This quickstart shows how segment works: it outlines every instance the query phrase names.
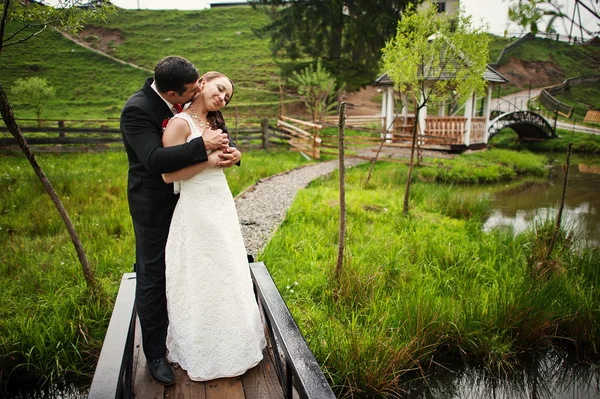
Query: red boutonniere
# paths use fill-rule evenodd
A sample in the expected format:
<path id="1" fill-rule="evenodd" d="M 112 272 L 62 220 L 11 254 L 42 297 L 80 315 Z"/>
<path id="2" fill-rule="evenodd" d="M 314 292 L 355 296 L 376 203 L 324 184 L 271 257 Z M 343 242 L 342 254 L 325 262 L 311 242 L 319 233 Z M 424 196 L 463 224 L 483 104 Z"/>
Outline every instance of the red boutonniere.
<path id="1" fill-rule="evenodd" d="M 169 122 L 171 118 L 165 118 L 162 123 L 162 130 L 164 131 Z"/>

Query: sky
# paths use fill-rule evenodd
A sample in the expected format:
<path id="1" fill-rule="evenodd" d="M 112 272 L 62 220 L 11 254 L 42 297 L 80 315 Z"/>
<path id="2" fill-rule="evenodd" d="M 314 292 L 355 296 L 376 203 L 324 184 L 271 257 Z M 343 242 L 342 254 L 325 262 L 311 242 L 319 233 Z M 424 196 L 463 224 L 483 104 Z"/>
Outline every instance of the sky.
<path id="1" fill-rule="evenodd" d="M 466 13 L 473 16 L 473 21 L 478 23 L 482 21 L 488 24 L 489 28 L 489 32 L 499 35 L 504 34 L 505 29 L 512 35 L 519 35 L 520 29 L 514 24 L 510 24 L 507 17 L 509 4 L 512 0 L 461 0 L 460 2 Z M 194 10 L 209 8 L 210 3 L 237 2 L 246 2 L 242 0 L 111 0 L 116 6 L 127 9 L 167 9 Z M 597 24 L 597 19 L 582 7 L 579 6 L 583 25 L 592 31 L 596 31 L 600 30 Z M 557 0 L 563 7 L 563 12 L 571 17 L 575 6 L 575 0 Z M 561 34 L 568 34 L 570 29 L 570 25 L 564 26 L 559 23 L 554 26 Z M 594 4 L 597 13 L 600 13 L 597 0 L 582 0 L 587 5 Z M 543 23 L 539 30 L 544 30 L 546 25 Z"/>

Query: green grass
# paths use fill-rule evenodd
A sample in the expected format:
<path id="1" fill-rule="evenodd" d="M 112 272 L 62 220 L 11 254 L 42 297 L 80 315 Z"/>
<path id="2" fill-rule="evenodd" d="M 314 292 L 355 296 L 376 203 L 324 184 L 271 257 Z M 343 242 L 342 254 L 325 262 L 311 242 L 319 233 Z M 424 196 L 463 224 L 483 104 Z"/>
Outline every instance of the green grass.
<path id="1" fill-rule="evenodd" d="M 600 65 L 600 50 L 596 47 L 592 46 L 570 45 L 570 44 L 549 39 L 543 39 L 537 38 L 534 40 L 525 42 L 507 55 L 501 60 L 500 65 L 512 58 L 516 58 L 528 62 L 551 62 L 557 65 L 565 78 L 587 75 L 597 74 L 598 65 Z"/>
<path id="2" fill-rule="evenodd" d="M 137 69 L 122 65 L 74 44 L 58 33 L 51 30 L 46 30 L 33 40 L 28 41 L 22 45 L 7 47 L 0 58 L 4 71 L 0 78 L 0 82 L 7 94 L 17 118 L 34 118 L 35 114 L 20 98 L 11 91 L 12 84 L 16 79 L 34 76 L 45 78 L 56 90 L 56 95 L 43 112 L 41 116 L 51 119 L 95 119 L 118 118 L 122 107 L 127 98 L 141 87 L 145 78 L 149 74 Z"/>
<path id="3" fill-rule="evenodd" d="M 493 150 L 462 155 L 451 160 L 441 159 L 433 159 L 434 166 L 421 167 L 417 170 L 415 176 L 423 182 L 436 182 L 457 184 L 471 184 L 494 183 L 511 180 L 523 175 L 531 175 L 540 176 L 545 173 L 546 158 L 526 152 L 515 153 L 515 152 L 497 149 Z"/>
<path id="4" fill-rule="evenodd" d="M 337 254 L 339 200 L 337 175 L 322 179 L 298 194 L 283 224 L 258 258 L 266 264 L 299 326 L 339 397 L 394 397 L 402 393 L 404 373 L 425 368 L 432 362 L 461 358 L 474 360 L 497 372 L 507 372 L 516 361 L 518 354 L 572 342 L 582 343 L 585 352 L 594 353 L 600 341 L 599 284 L 600 274 L 592 265 L 600 262 L 599 248 L 581 252 L 573 251 L 566 240 L 559 241 L 555 259 L 561 271 L 540 278 L 535 274 L 537 235 L 529 232 L 515 237 L 507 229 L 484 233 L 480 226 L 491 208 L 488 201 L 457 185 L 447 185 L 415 183 L 411 191 L 411 209 L 409 217 L 403 216 L 403 200 L 406 166 L 377 163 L 370 188 L 364 189 L 362 184 L 368 171 L 368 165 L 351 168 L 346 182 L 347 224 L 346 253 L 343 272 L 338 282 L 333 276 Z"/>
<path id="5" fill-rule="evenodd" d="M 131 271 L 134 260 L 134 237 L 126 199 L 127 161 L 124 151 L 113 151 L 104 153 L 60 154 L 40 154 L 36 156 L 70 215 L 96 276 L 110 300 L 90 300 L 80 266 L 72 244 L 60 217 L 29 164 L 22 155 L 0 157 L 0 284 L 0 358 L 1 380 L 27 378 L 54 380 L 71 375 L 87 374 L 93 371 L 112 309 L 111 302 L 116 294 L 122 273 Z M 254 151 L 243 154 L 242 166 L 227 170 L 227 177 L 234 196 L 259 179 L 308 163 L 300 154 L 284 151 Z"/>
<path id="6" fill-rule="evenodd" d="M 272 116 L 277 114 L 279 98 L 278 79 L 281 65 L 288 69 L 297 63 L 285 59 L 274 61 L 268 46 L 268 39 L 258 37 L 252 32 L 267 23 L 267 17 L 264 13 L 247 8 L 233 8 L 227 9 L 211 9 L 195 11 L 118 10 L 118 14 L 110 17 L 102 28 L 120 32 L 124 40 L 120 43 L 113 43 L 109 52 L 112 56 L 152 70 L 159 59 L 174 54 L 186 57 L 196 65 L 201 73 L 211 70 L 218 70 L 225 73 L 236 82 L 236 95 L 232 106 L 243 107 L 240 113 Z M 44 78 L 57 89 L 57 94 L 43 113 L 43 117 L 50 119 L 82 119 L 118 118 L 122 106 L 129 96 L 142 87 L 145 78 L 153 73 L 120 64 L 73 43 L 58 33 L 47 29 L 35 38 L 20 45 L 7 47 L 0 58 L 4 71 L 0 80 L 14 107 L 17 118 L 34 118 L 34 113 L 24 105 L 24 101 L 11 93 L 10 88 L 15 79 L 36 76 Z M 284 95 L 284 101 L 298 101 L 296 96 Z M 9 32 L 17 27 L 9 25 Z"/>
<path id="7" fill-rule="evenodd" d="M 514 38 L 491 35 L 491 40 L 489 44 L 489 63 L 495 64 L 503 49 L 508 45 L 513 42 L 518 40 Z"/>
<path id="8" fill-rule="evenodd" d="M 522 149 L 526 149 L 533 152 L 561 152 L 566 154 L 567 148 L 569 143 L 573 143 L 572 151 L 575 153 L 590 154 L 600 154 L 600 136 L 596 135 L 576 132 L 558 129 L 557 133 L 559 138 L 552 139 L 536 142 L 521 142 L 518 138 L 518 134 L 511 129 L 509 128 L 503 130 L 491 139 L 489 145 L 496 148 L 511 149 L 517 150 Z"/>

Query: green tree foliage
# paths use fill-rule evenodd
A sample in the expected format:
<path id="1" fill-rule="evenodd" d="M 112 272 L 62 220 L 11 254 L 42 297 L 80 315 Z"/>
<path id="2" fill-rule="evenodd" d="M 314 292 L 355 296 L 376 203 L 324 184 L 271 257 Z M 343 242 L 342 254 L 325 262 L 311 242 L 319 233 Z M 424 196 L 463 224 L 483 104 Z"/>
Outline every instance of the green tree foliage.
<path id="1" fill-rule="evenodd" d="M 12 93 L 23 102 L 34 109 L 38 120 L 38 125 L 40 125 L 41 114 L 43 109 L 50 99 L 52 99 L 55 95 L 55 91 L 54 87 L 48 85 L 46 79 L 35 77 L 31 77 L 26 79 L 17 79 L 12 88 Z"/>
<path id="2" fill-rule="evenodd" d="M 294 59 L 306 56 L 315 59 L 322 59 L 324 67 L 348 85 L 352 89 L 371 82 L 378 72 L 382 46 L 392 37 L 402 12 L 409 0 L 356 0 L 351 2 L 342 0 L 295 0 L 291 1 L 279 0 L 251 0 L 254 6 L 263 5 L 265 10 L 271 18 L 271 22 L 258 33 L 270 35 L 272 51 L 275 57 L 284 55 Z"/>
<path id="3" fill-rule="evenodd" d="M 544 16 L 544 12 L 537 6 L 545 0 L 518 0 L 517 2 L 510 5 L 508 11 L 508 19 L 520 26 L 523 31 L 529 31 L 535 35 L 538 31 L 538 24 Z"/>
<path id="4" fill-rule="evenodd" d="M 435 6 L 429 2 L 429 6 L 416 10 L 412 5 L 407 8 L 401 20 L 398 24 L 396 36 L 388 42 L 383 50 L 383 59 L 384 67 L 397 90 L 411 94 L 415 103 L 415 124 L 413 128 L 413 138 L 410 165 L 404 204 L 404 211 L 408 214 L 408 203 L 415 146 L 418 127 L 419 113 L 429 103 L 435 103 L 445 99 L 452 90 L 460 100 L 476 93 L 483 94 L 485 83 L 483 76 L 487 66 L 489 35 L 485 34 L 483 27 L 474 27 L 469 16 L 465 16 L 461 10 L 457 15 L 438 14 Z"/>
<path id="5" fill-rule="evenodd" d="M 107 1 L 101 8 L 83 9 L 78 6 L 82 5 L 82 0 L 59 0 L 56 6 L 47 6 L 31 2 L 16 0 L 4 0 L 0 6 L 2 17 L 0 25 L 0 54 L 4 47 L 21 43 L 31 38 L 47 28 L 53 28 L 71 33 L 75 33 L 83 28 L 86 23 L 98 21 L 104 21 L 107 15 L 115 13 L 115 8 Z M 18 28 L 11 30 L 11 35 L 5 36 L 5 27 L 9 24 L 15 24 Z"/>
<path id="6" fill-rule="evenodd" d="M 598 34 L 597 28 L 600 26 L 600 16 L 596 9 L 597 8 L 593 3 L 597 0 L 578 0 L 573 7 L 575 12 L 571 15 L 569 15 L 563 11 L 564 5 L 558 0 L 513 0 L 509 6 L 508 15 L 510 21 L 514 22 L 518 25 L 525 31 L 529 31 L 535 34 L 539 31 L 539 25 L 543 20 L 546 24 L 545 33 L 557 33 L 553 25 L 559 21 L 563 23 L 564 30 L 567 31 L 567 24 L 579 30 L 585 31 L 589 35 L 593 36 Z M 596 31 L 593 31 L 581 25 L 581 15 L 591 15 L 595 17 L 597 22 Z"/>
<path id="7" fill-rule="evenodd" d="M 342 87 L 336 87 L 336 79 L 327 71 L 322 67 L 320 59 L 316 64 L 316 68 L 312 65 L 310 65 L 299 72 L 293 72 L 292 76 L 289 80 L 290 84 L 297 88 L 299 94 L 303 96 L 305 104 L 312 114 L 313 121 L 322 120 L 324 115 L 337 108 L 337 99 Z"/>

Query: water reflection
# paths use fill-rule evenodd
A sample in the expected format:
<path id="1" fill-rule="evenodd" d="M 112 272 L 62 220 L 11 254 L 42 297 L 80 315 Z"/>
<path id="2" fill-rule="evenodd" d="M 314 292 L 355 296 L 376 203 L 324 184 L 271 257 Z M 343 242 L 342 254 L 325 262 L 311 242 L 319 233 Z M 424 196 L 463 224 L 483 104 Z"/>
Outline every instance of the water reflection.
<path id="1" fill-rule="evenodd" d="M 551 169 L 548 181 L 544 182 L 527 182 L 520 186 L 493 195 L 493 202 L 495 210 L 484 225 L 485 232 L 503 226 L 509 226 L 517 233 L 530 229 L 535 221 L 555 220 L 560 203 L 564 173 L 561 166 L 556 166 Z M 562 219 L 562 225 L 571 231 L 581 240 L 580 245 L 590 247 L 600 245 L 600 167 L 583 164 L 570 166 L 566 198 Z"/>
<path id="2" fill-rule="evenodd" d="M 522 360 L 521 364 L 523 368 L 503 377 L 493 376 L 481 368 L 472 366 L 452 367 L 439 367 L 425 380 L 414 381 L 401 386 L 408 392 L 401 398 L 410 399 L 589 399 L 596 399 L 600 397 L 600 366 L 569 360 L 565 354 L 553 352 Z"/>
<path id="3" fill-rule="evenodd" d="M 19 387 L 9 387 L 7 392 L 0 396 L 7 399 L 46 399 L 50 398 L 63 399 L 82 399 L 87 398 L 89 384 L 88 380 L 66 382 L 61 382 L 52 384 L 43 388 L 36 387 L 35 384 L 28 385 L 23 384 Z"/>

